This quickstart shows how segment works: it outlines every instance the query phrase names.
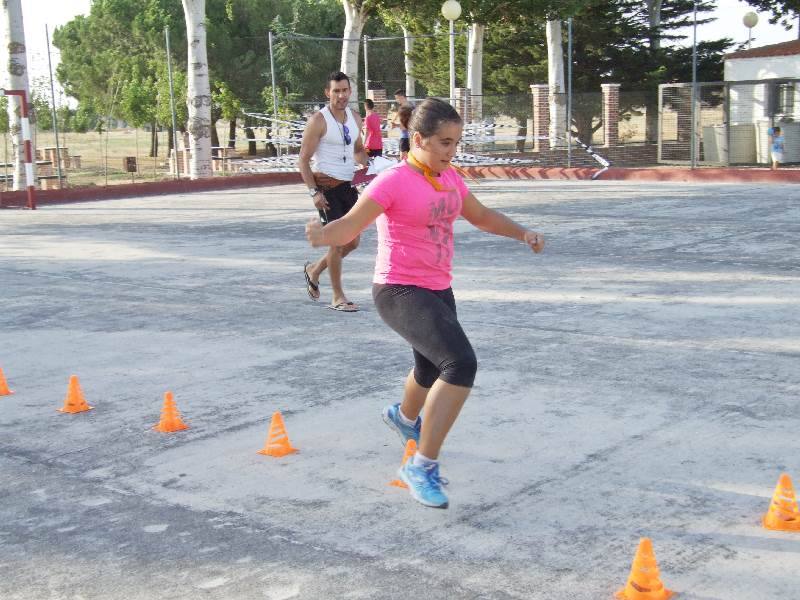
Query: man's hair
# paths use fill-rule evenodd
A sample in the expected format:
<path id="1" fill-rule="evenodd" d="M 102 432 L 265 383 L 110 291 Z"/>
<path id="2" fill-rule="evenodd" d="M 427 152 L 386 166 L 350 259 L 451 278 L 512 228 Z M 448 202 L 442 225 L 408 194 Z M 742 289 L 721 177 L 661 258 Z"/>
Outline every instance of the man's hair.
<path id="1" fill-rule="evenodd" d="M 371 99 L 365 99 L 364 101 L 364 105 L 365 105 L 367 109 L 372 110 L 374 109 L 374 101 Z"/>
<path id="2" fill-rule="evenodd" d="M 326 83 L 325 89 L 328 90 L 331 88 L 331 82 L 333 81 L 337 82 L 346 81 L 348 82 L 348 87 L 350 87 L 350 78 L 343 72 L 339 71 L 335 71 L 330 73 Z"/>
<path id="3" fill-rule="evenodd" d="M 776 126 L 775 128 L 774 126 L 773 132 L 776 134 L 780 134 L 781 132 L 781 128 Z"/>
<path id="4" fill-rule="evenodd" d="M 400 95 L 401 96 L 406 97 L 406 94 L 405 89 L 401 88 L 395 90 L 394 95 L 396 96 Z"/>
<path id="5" fill-rule="evenodd" d="M 413 110 L 411 121 L 407 128 L 412 131 L 420 133 L 423 138 L 428 138 L 437 133 L 440 127 L 446 123 L 453 123 L 462 124 L 463 120 L 457 111 L 448 103 L 436 98 L 427 98 Z"/>

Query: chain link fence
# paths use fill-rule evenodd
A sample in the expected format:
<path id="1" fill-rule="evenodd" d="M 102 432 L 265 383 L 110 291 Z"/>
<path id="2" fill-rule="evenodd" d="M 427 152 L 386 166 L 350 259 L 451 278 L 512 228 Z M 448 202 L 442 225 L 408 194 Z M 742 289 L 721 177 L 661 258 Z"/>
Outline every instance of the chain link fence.
<path id="1" fill-rule="evenodd" d="M 800 163 L 800 79 L 775 79 L 769 80 L 707 83 L 697 83 L 695 90 L 694 110 L 692 104 L 692 83 L 668 84 L 660 86 L 659 151 L 658 162 L 673 164 L 691 164 L 693 157 L 696 164 L 720 166 L 741 165 L 762 165 L 770 163 L 770 132 L 776 126 L 780 127 L 785 138 L 784 159 L 786 163 Z"/>

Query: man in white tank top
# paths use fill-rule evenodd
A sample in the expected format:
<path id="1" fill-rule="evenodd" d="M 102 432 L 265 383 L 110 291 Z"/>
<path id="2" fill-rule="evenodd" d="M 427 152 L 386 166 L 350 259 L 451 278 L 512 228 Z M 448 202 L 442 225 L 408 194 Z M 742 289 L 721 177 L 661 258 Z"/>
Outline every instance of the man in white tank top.
<path id="1" fill-rule="evenodd" d="M 327 223 L 342 217 L 353 207 L 359 195 L 351 184 L 356 166 L 356 158 L 361 165 L 368 164 L 368 158 L 359 134 L 361 127 L 361 117 L 347 108 L 351 92 L 350 79 L 343 72 L 333 72 L 329 78 L 324 91 L 330 103 L 309 119 L 304 132 L 299 157 L 300 173 L 323 223 Z M 347 299 L 342 287 L 342 259 L 358 246 L 358 237 L 347 245 L 339 247 L 330 247 L 325 255 L 316 262 L 304 264 L 304 272 L 308 294 L 314 301 L 320 297 L 319 276 L 327 268 L 331 279 L 332 297 L 330 308 L 345 312 L 356 312 L 359 306 Z"/>

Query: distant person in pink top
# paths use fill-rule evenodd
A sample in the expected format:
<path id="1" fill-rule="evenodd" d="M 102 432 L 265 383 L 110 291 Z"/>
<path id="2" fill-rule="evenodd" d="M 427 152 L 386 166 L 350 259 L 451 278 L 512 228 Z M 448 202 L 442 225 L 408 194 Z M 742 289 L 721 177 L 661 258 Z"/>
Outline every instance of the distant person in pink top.
<path id="1" fill-rule="evenodd" d="M 374 111 L 374 101 L 367 98 L 364 102 L 366 116 L 364 122 L 364 145 L 369 157 L 378 156 L 382 156 L 382 152 L 383 146 L 380 115 Z"/>
<path id="2" fill-rule="evenodd" d="M 444 441 L 472 388 L 477 368 L 477 358 L 458 321 L 452 287 L 453 223 L 460 215 L 481 230 L 522 241 L 538 253 L 545 247 L 543 236 L 516 223 L 500 213 L 481 204 L 467 188 L 460 176 L 450 164 L 462 135 L 463 122 L 453 107 L 441 100 L 428 98 L 414 110 L 410 123 L 412 149 L 407 160 L 383 172 L 364 190 L 353 209 L 340 219 L 323 226 L 315 219 L 306 224 L 306 234 L 312 246 L 341 246 L 356 238 L 363 229 L 377 219 L 378 249 L 374 278 L 373 295 L 378 313 L 387 324 L 411 344 L 415 363 L 406 380 L 402 402 L 384 408 L 383 420 L 399 435 L 404 444 L 412 438 L 418 443 L 417 453 L 400 468 L 399 476 L 408 486 L 412 496 L 426 506 L 446 508 L 449 503 L 439 471 L 438 457 Z M 419 416 L 425 407 L 425 421 Z"/>

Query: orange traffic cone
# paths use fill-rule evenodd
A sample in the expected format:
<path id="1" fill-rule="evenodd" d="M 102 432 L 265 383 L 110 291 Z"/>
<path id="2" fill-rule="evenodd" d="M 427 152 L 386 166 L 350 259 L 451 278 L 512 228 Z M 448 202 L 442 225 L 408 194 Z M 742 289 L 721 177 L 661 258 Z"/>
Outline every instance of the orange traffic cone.
<path id="1" fill-rule="evenodd" d="M 626 586 L 615 594 L 618 600 L 665 600 L 673 596 L 674 592 L 666 589 L 660 579 L 659 571 L 650 538 L 642 538 L 633 561 L 629 577 Z"/>
<path id="2" fill-rule="evenodd" d="M 784 472 L 780 477 L 773 495 L 768 512 L 764 516 L 762 522 L 764 527 L 771 530 L 788 531 L 800 531 L 800 513 L 795 493 L 790 476 Z"/>
<path id="3" fill-rule="evenodd" d="M 414 439 L 409 439 L 407 442 L 401 464 L 401 467 L 405 465 L 407 461 L 416 453 L 417 449 L 417 445 Z M 393 486 L 407 489 L 408 487 L 406 483 L 399 479 L 395 479 L 391 481 L 390 480 L 389 485 Z"/>
<path id="4" fill-rule="evenodd" d="M 175 402 L 173 396 L 172 392 L 167 391 L 164 395 L 164 401 L 160 420 L 158 424 L 153 427 L 157 431 L 168 433 L 184 430 L 190 428 L 182 420 Z"/>
<path id="5" fill-rule="evenodd" d="M 94 407 L 88 405 L 83 395 L 77 375 L 71 375 L 69 381 L 68 390 L 63 407 L 57 410 L 66 413 L 78 413 L 90 410 Z"/>
<path id="6" fill-rule="evenodd" d="M 0 368 L 0 396 L 10 395 L 14 393 L 12 390 L 10 390 L 7 384 L 2 368 Z"/>
<path id="7" fill-rule="evenodd" d="M 291 446 L 280 411 L 276 411 L 272 417 L 267 439 L 264 448 L 258 451 L 259 454 L 275 457 L 280 457 L 299 451 Z"/>

